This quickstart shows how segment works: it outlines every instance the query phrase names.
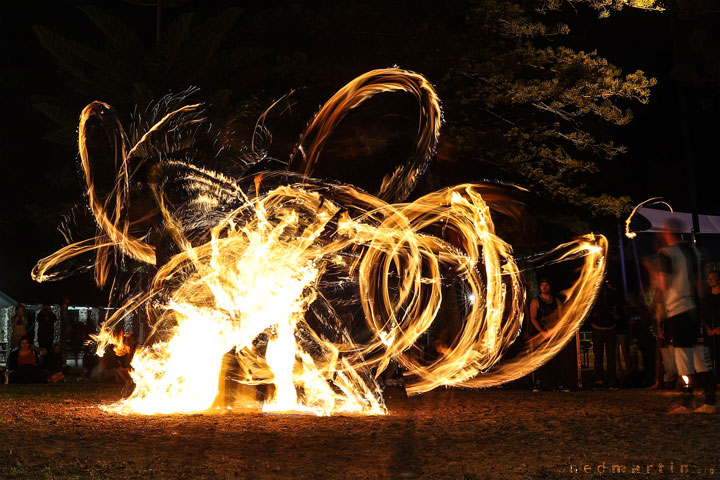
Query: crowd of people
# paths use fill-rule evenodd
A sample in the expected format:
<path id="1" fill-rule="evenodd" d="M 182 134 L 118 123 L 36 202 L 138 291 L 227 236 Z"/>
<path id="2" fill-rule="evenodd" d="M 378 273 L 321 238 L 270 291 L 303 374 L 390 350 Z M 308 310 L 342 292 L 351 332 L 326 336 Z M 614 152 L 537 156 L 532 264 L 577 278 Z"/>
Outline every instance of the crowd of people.
<path id="1" fill-rule="evenodd" d="M 130 364 L 136 348 L 137 342 L 133 333 L 125 334 L 122 348 L 117 349 L 109 348 L 100 359 L 95 351 L 96 345 L 91 338 L 91 334 L 97 333 L 97 326 L 90 320 L 83 322 L 69 311 L 69 299 L 65 298 L 60 308 L 60 319 L 50 307 L 44 303 L 36 315 L 22 304 L 18 304 L 10 320 L 11 330 L 8 355 L 5 367 L 0 366 L 0 383 L 26 384 L 31 383 L 53 383 L 64 382 L 68 378 L 79 380 L 88 378 L 102 382 L 125 384 L 130 384 Z M 73 362 L 69 365 L 67 360 L 68 356 Z"/>
<path id="2" fill-rule="evenodd" d="M 649 291 L 651 301 L 647 302 L 640 294 L 624 294 L 610 281 L 605 282 L 599 292 L 594 306 L 586 323 L 592 331 L 592 352 L 594 357 L 593 382 L 595 387 L 614 389 L 631 386 L 652 389 L 681 390 L 683 403 L 669 412 L 674 414 L 715 412 L 720 362 L 720 272 L 712 270 L 702 280 L 695 248 L 682 240 L 680 224 L 669 221 L 656 236 L 657 257 L 644 262 L 650 281 Z M 553 327 L 558 313 L 562 311 L 562 304 L 552 293 L 552 285 L 549 279 L 540 279 L 540 294 L 530 303 L 531 335 L 547 335 Z M 577 363 L 577 359 L 565 359 L 562 352 L 533 375 L 533 391 L 544 389 L 566 391 L 568 384 L 562 373 Z M 693 391 L 694 387 L 703 387 L 704 404 L 693 409 Z M 631 346 L 638 348 L 640 361 Z M 576 350 L 572 345 L 565 350 Z M 617 369 L 622 364 L 622 375 Z"/>
<path id="3" fill-rule="evenodd" d="M 29 338 L 24 337 L 19 341 L 19 346 L 10 353 L 7 362 L 7 380 L 11 383 L 16 383 L 20 384 L 50 382 L 53 383 L 63 380 L 64 376 L 63 369 L 64 363 L 60 346 L 56 344 L 50 352 L 43 351 L 39 353 L 36 349 L 32 348 Z"/>
<path id="4" fill-rule="evenodd" d="M 716 320 L 719 312 L 712 310 L 714 303 L 711 283 L 716 284 L 717 272 L 709 272 L 707 280 L 710 291 L 706 297 L 711 303 L 701 306 L 702 290 L 700 285 L 697 259 L 694 249 L 681 238 L 679 225 L 671 219 L 658 236 L 658 257 L 654 272 L 654 278 L 657 288 L 654 304 L 654 313 L 660 347 L 673 350 L 664 355 L 666 361 L 662 365 L 672 370 L 671 364 L 674 359 L 677 373 L 687 385 L 683 392 L 683 403 L 670 413 L 682 414 L 692 412 L 692 387 L 703 386 L 705 396 L 704 404 L 693 411 L 700 413 L 712 413 L 716 411 L 716 398 L 717 380 L 714 375 L 712 347 L 712 339 L 717 333 Z"/>
<path id="5" fill-rule="evenodd" d="M 702 282 L 695 249 L 681 238 L 679 226 L 670 221 L 656 237 L 657 257 L 644 263 L 650 280 L 649 295 L 621 293 L 611 281 L 604 281 L 585 326 L 592 330 L 593 386 L 599 388 L 643 387 L 650 389 L 680 389 L 683 403 L 669 413 L 716 412 L 716 394 L 720 361 L 720 272 L 710 271 Z M 121 348 L 109 346 L 100 359 L 89 345 L 89 336 L 96 328 L 69 317 L 67 298 L 60 308 L 60 320 L 46 304 L 42 306 L 36 317 L 29 314 L 23 305 L 18 306 L 12 318 L 11 351 L 7 362 L 6 383 L 62 382 L 71 371 L 65 360 L 66 351 L 74 357 L 74 375 L 121 384 L 130 384 L 131 361 L 138 342 L 132 333 L 126 335 Z M 552 390 L 564 392 L 581 387 L 582 379 L 578 358 L 579 344 L 572 343 L 530 376 L 533 391 Z M 544 338 L 551 334 L 563 310 L 563 300 L 554 294 L 552 279 L 543 276 L 539 282 L 539 294 L 529 302 L 526 326 L 527 338 Z M 704 391 L 704 405 L 693 409 L 693 388 L 700 386 Z M 441 355 L 446 344 L 440 333 L 433 346 L 436 355 Z M 390 385 L 398 369 L 396 364 L 381 379 Z M 60 324 L 60 343 L 55 342 L 58 320 Z"/>

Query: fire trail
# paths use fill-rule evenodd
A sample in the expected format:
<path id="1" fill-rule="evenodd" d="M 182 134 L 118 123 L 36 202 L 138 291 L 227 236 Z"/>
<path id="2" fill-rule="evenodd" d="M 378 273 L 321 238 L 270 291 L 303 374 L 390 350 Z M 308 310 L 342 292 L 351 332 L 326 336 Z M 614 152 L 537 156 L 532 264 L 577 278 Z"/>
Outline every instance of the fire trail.
<path id="1" fill-rule="evenodd" d="M 419 74 L 393 68 L 367 72 L 343 87 L 315 115 L 292 153 L 285 170 L 269 169 L 265 152 L 248 151 L 234 157 L 221 147 L 198 146 L 198 138 L 213 129 L 200 104 L 173 106 L 184 97 L 169 97 L 128 135 L 111 106 L 95 101 L 82 110 L 79 128 L 79 148 L 89 207 L 99 232 L 93 237 L 74 242 L 39 262 L 32 273 L 37 281 L 58 279 L 69 273 L 68 259 L 86 259 L 81 268 L 92 269 L 98 286 L 111 281 L 115 297 L 122 300 L 116 313 L 104 323 L 98 335 L 98 351 L 122 343 L 116 329 L 126 315 L 141 314 L 152 326 L 151 340 L 137 350 L 132 363 L 133 394 L 106 409 L 116 412 L 148 414 L 206 411 L 214 405 L 225 380 L 228 354 L 235 366 L 231 380 L 246 385 L 272 385 L 262 410 L 306 412 L 324 416 L 336 413 L 387 414 L 377 377 L 395 363 L 405 372 L 407 393 L 418 394 L 441 386 L 488 387 L 521 378 L 554 356 L 575 334 L 591 306 L 605 270 L 606 240 L 592 234 L 561 246 L 545 256 L 543 262 L 580 261 L 581 267 L 566 296 L 561 315 L 549 334 L 526 340 L 519 338 L 525 302 L 522 274 L 507 243 L 496 235 L 492 214 L 514 217 L 514 210 L 495 185 L 467 184 L 447 188 L 404 203 L 435 153 L 442 117 L 440 103 L 431 84 Z M 373 96 L 385 92 L 407 92 L 419 102 L 418 143 L 411 158 L 392 167 L 373 194 L 351 185 L 311 177 L 328 137 L 349 112 Z M 457 301 L 458 295 L 472 300 L 455 307 L 460 319 L 429 358 L 421 340 L 441 322 L 443 305 Z M 111 162 L 118 175 L 100 185 L 99 157 L 88 138 L 98 132 L 104 135 L 104 166 Z M 209 157 L 234 164 L 233 175 L 209 168 L 197 159 Z M 512 358 L 502 358 L 510 346 L 520 341 Z M 201 148 L 215 148 L 211 156 Z"/>

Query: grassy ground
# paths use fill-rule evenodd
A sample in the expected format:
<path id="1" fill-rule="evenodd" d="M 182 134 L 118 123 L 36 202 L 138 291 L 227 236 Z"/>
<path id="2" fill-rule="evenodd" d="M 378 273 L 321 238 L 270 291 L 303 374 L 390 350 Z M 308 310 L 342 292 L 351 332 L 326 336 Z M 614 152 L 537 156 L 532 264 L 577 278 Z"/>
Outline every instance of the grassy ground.
<path id="1" fill-rule="evenodd" d="M 720 478 L 720 414 L 672 416 L 663 413 L 680 400 L 678 396 L 640 390 L 537 393 L 521 390 L 440 390 L 408 399 L 398 390 L 391 392 L 387 401 L 391 414 L 385 417 L 325 417 L 269 415 L 252 412 L 156 416 L 119 416 L 103 412 L 96 406 L 119 399 L 120 389 L 92 384 L 0 386 L 0 479 L 385 479 L 408 478 L 437 479 L 577 479 L 604 478 L 693 479 Z M 626 467 L 625 474 L 611 472 L 612 465 Z"/>

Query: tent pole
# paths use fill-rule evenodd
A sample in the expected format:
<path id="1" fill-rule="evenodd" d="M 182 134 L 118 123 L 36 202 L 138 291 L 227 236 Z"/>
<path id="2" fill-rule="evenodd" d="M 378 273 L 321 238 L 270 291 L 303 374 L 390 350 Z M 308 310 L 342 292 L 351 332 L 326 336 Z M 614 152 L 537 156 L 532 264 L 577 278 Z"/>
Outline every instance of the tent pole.
<path id="1" fill-rule="evenodd" d="M 628 292 L 627 281 L 627 277 L 625 263 L 625 258 L 623 236 L 623 229 L 622 222 L 618 221 L 617 224 L 618 232 L 619 248 L 621 268 L 623 286 L 623 290 L 625 298 L 627 298 Z"/>
<path id="2" fill-rule="evenodd" d="M 698 197 L 695 176 L 695 161 L 692 149 L 692 139 L 686 95 L 685 86 L 681 81 L 676 79 L 675 81 L 677 96 L 677 102 L 680 112 L 680 119 L 683 142 L 683 150 L 687 172 L 688 190 L 691 210 L 692 226 L 691 238 L 694 245 L 699 246 L 700 238 L 700 233 L 698 207 Z M 677 29 L 678 15 L 679 17 L 678 9 L 671 7 L 669 12 L 670 28 L 673 41 L 674 53 L 676 63 L 680 63 L 682 56 L 680 52 L 680 47 Z"/>
<path id="3" fill-rule="evenodd" d="M 631 238 L 631 244 L 633 253 L 635 268 L 639 290 L 642 298 L 645 298 L 645 293 L 642 278 L 640 266 L 635 238 Z"/>

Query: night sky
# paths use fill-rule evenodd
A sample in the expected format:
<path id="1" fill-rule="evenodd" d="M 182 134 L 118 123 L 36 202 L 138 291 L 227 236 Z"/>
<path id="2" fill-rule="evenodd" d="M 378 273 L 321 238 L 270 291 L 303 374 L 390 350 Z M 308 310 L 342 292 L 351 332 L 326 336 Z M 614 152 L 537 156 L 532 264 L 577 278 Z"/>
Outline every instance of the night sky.
<path id="1" fill-rule="evenodd" d="M 72 94 L 67 84 L 69 76 L 59 69 L 52 57 L 40 44 L 32 29 L 36 25 L 43 25 L 78 40 L 92 42 L 101 38 L 77 7 L 80 2 L 55 1 L 24 4 L 17 2 L 3 8 L 0 76 L 3 114 L 0 154 L 4 181 L 0 193 L 0 289 L 20 302 L 58 302 L 61 295 L 70 294 L 76 304 L 102 302 L 103 294 L 92 287 L 87 276 L 55 284 L 35 285 L 28 273 L 36 261 L 63 246 L 62 238 L 56 231 L 58 216 L 46 217 L 43 212 L 56 212 L 58 205 L 70 206 L 83 201 L 78 165 L 76 146 L 59 144 L 43 139 L 58 126 L 32 106 L 42 97 L 67 98 L 80 111 L 85 104 L 97 99 L 90 92 L 85 99 Z M 691 207 L 690 184 L 687 173 L 682 118 L 686 120 L 691 140 L 690 148 L 696 171 L 696 192 L 700 213 L 720 215 L 720 205 L 716 193 L 719 178 L 714 168 L 718 158 L 717 137 L 718 133 L 717 108 L 703 109 L 700 101 L 719 85 L 686 85 L 685 92 L 687 102 L 684 118 L 677 84 L 670 74 L 679 55 L 692 62 L 686 47 L 695 28 L 720 20 L 717 13 L 693 20 L 673 19 L 672 14 L 626 10 L 613 13 L 609 19 L 598 20 L 596 13 L 581 9 L 566 16 L 573 33 L 562 41 L 577 50 L 596 51 L 627 73 L 640 69 L 658 80 L 648 105 L 633 105 L 635 116 L 630 125 L 616 130 L 616 142 L 628 146 L 628 152 L 615 161 L 612 173 L 622 178 L 622 190 L 612 193 L 630 196 L 635 203 L 652 196 L 664 196 L 677 210 L 688 211 Z M 297 44 L 332 63 L 359 74 L 366 70 L 395 64 L 431 76 L 440 72 L 427 72 L 393 45 L 402 44 L 402 39 L 387 39 L 383 49 L 366 52 L 362 58 L 347 58 L 347 52 L 300 26 L 292 30 L 263 32 L 257 39 L 284 56 Z M 301 98 L 306 104 L 298 107 L 310 112 L 344 83 L 342 79 L 329 78 L 315 85 L 298 85 L 288 78 L 274 77 L 267 89 L 270 95 L 300 87 L 308 87 Z M 154 8 L 115 2 L 99 2 L 100 6 L 137 26 L 151 40 L 155 25 Z M 169 19 L 182 12 L 211 8 L 219 12 L 221 2 L 213 2 L 210 8 L 203 2 L 190 2 L 167 12 Z M 356 43 L 377 42 L 378 33 L 364 28 L 353 33 Z M 433 13 L 420 11 L 407 12 L 413 21 L 433 23 Z M 313 2 L 313 12 L 321 17 L 329 2 Z M 249 14 L 262 14 L 263 5 L 245 6 Z M 300 133 L 303 122 L 297 119 L 289 138 Z M 673 30 L 680 48 L 678 54 L 674 47 Z M 388 15 L 398 15 L 397 6 Z M 429 77 L 436 83 L 443 79 Z"/>

